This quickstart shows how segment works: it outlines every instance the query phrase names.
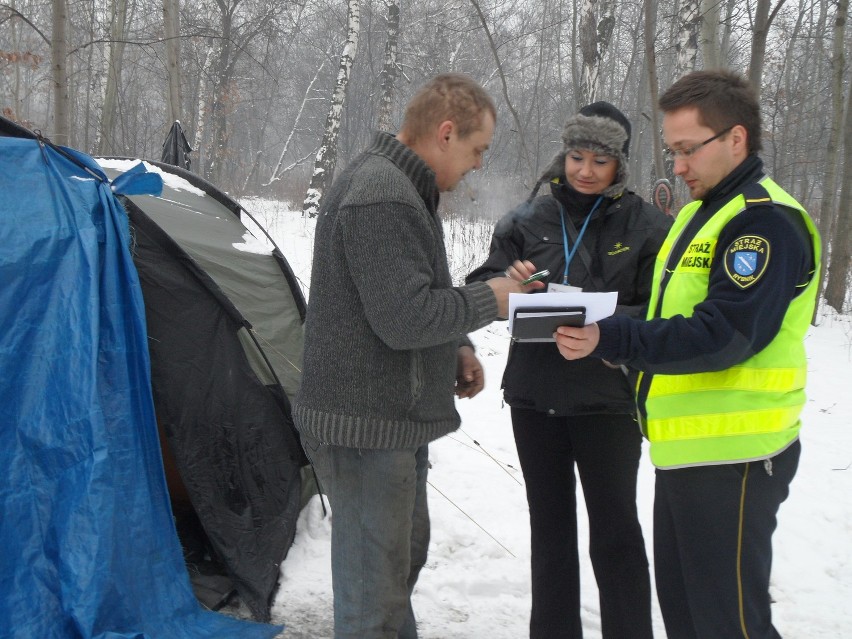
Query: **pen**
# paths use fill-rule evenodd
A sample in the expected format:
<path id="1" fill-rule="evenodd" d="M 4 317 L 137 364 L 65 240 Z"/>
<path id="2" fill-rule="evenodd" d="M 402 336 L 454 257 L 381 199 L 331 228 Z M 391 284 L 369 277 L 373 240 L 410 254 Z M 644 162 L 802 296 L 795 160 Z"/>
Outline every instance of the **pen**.
<path id="1" fill-rule="evenodd" d="M 535 281 L 541 280 L 547 277 L 550 273 L 548 269 L 544 269 L 535 273 L 526 279 L 521 282 L 522 285 L 526 285 L 531 283 Z"/>

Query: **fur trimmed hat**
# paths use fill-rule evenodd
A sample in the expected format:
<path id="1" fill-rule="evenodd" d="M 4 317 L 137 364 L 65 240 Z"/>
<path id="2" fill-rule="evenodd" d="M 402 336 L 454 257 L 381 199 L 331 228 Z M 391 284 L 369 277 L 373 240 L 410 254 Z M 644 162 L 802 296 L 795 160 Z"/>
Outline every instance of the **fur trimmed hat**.
<path id="1" fill-rule="evenodd" d="M 579 113 L 569 118 L 564 125 L 562 135 L 563 147 L 544 172 L 539 180 L 538 184 L 552 179 L 565 177 L 565 159 L 569 151 L 577 149 L 588 150 L 614 157 L 618 162 L 618 169 L 613 183 L 602 192 L 605 197 L 615 197 L 621 194 L 626 186 L 628 175 L 628 158 L 631 129 L 629 121 L 621 111 L 608 102 L 598 101 L 582 108 Z"/>

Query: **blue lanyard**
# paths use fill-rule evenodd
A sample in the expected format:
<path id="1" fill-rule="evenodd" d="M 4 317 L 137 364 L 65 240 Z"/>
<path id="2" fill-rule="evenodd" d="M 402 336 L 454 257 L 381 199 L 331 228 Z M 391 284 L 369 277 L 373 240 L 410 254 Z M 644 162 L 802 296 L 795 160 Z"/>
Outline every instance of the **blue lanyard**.
<path id="1" fill-rule="evenodd" d="M 569 243 L 565 219 L 565 210 L 561 202 L 558 202 L 560 210 L 563 239 L 563 247 L 565 255 L 565 266 L 563 274 L 563 284 L 567 285 L 569 268 L 571 262 L 580 244 L 587 227 L 590 219 L 602 201 L 604 195 L 600 195 L 586 217 L 580 230 L 573 249 L 569 248 Z"/>

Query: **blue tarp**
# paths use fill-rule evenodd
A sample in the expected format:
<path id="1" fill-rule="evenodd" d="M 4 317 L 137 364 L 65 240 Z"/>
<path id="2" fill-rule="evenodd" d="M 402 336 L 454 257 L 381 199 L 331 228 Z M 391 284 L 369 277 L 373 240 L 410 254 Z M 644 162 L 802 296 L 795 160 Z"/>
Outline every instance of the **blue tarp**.
<path id="1" fill-rule="evenodd" d="M 99 168 L 89 157 L 64 148 L 88 169 L 34 140 L 0 136 L 0 637 L 7 639 L 269 639 L 282 628 L 234 619 L 202 609 L 193 595 L 173 523 L 163 470 L 152 400 L 143 300 L 130 252 L 131 240 L 126 216 Z M 115 188 L 137 193 L 157 184 L 150 173 Z"/>

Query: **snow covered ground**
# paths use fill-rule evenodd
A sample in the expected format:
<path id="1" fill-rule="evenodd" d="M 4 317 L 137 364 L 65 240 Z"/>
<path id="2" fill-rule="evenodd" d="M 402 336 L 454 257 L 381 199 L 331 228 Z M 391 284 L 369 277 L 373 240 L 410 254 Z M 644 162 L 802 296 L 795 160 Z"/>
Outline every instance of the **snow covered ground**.
<path id="1" fill-rule="evenodd" d="M 413 596 L 422 639 L 516 639 L 526 636 L 530 601 L 528 513 L 521 474 L 514 445 L 508 408 L 502 406 L 499 387 L 508 347 L 505 323 L 495 323 L 472 335 L 486 371 L 486 388 L 477 398 L 456 402 L 462 417 L 462 429 L 430 446 L 429 494 L 432 523 L 430 557 Z M 775 625 L 785 638 L 852 638 L 852 404 L 852 317 L 823 313 L 808 337 L 809 368 L 808 403 L 803 418 L 801 463 L 788 500 L 781 508 L 772 585 Z M 332 607 L 330 565 L 331 518 L 324 517 L 316 496 L 300 516 L 295 542 L 281 570 L 281 586 L 273 608 L 274 621 L 287 625 L 282 637 L 319 639 L 332 638 Z M 314 223 L 282 204 L 252 200 L 243 204 L 270 232 L 304 285 L 309 283 Z M 600 638 L 599 610 L 593 572 L 587 558 L 582 564 L 584 629 L 587 639 Z M 651 532 L 653 493 L 653 469 L 645 456 L 640 469 L 638 502 L 652 567 Z M 483 249 L 469 243 L 450 247 L 453 261 L 470 261 L 470 252 Z M 655 601 L 654 626 L 657 637 L 666 637 Z M 580 543 L 584 548 L 588 541 L 586 525 L 580 525 Z M 468 235 L 448 232 L 447 238 Z"/>

